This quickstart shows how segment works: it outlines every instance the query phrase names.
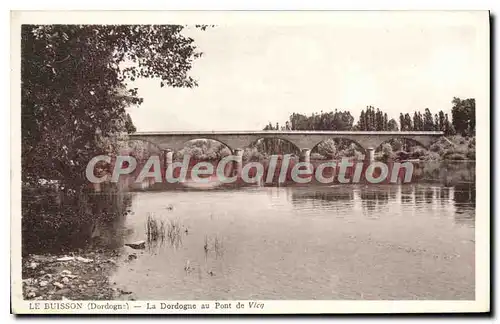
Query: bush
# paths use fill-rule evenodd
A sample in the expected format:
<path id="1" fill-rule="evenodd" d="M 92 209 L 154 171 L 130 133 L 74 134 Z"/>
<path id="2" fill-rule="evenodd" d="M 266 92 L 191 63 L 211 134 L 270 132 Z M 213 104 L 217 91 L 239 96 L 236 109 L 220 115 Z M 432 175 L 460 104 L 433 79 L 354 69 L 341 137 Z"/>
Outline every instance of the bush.
<path id="1" fill-rule="evenodd" d="M 327 159 L 327 157 L 319 153 L 311 153 L 310 158 L 312 160 L 323 160 Z"/>
<path id="2" fill-rule="evenodd" d="M 410 158 L 410 154 L 407 152 L 403 151 L 399 151 L 395 153 L 396 159 L 401 161 L 402 160 L 408 160 Z"/>
<path id="3" fill-rule="evenodd" d="M 446 150 L 446 147 L 444 143 L 440 142 L 437 142 L 433 144 L 429 148 L 431 152 L 442 153 Z"/>
<path id="4" fill-rule="evenodd" d="M 394 151 L 401 151 L 403 147 L 402 141 L 400 140 L 394 140 L 392 143 L 393 152 Z"/>
<path id="5" fill-rule="evenodd" d="M 453 152 L 453 153 L 448 154 L 443 157 L 447 160 L 465 160 L 467 159 L 465 155 L 462 153 L 457 152 Z"/>
<path id="6" fill-rule="evenodd" d="M 327 140 L 321 143 L 317 146 L 318 154 L 319 154 L 325 157 L 333 158 L 338 152 L 336 145 L 334 140 L 330 139 L 327 139 Z"/>
<path id="7" fill-rule="evenodd" d="M 384 143 L 381 150 L 382 152 L 381 158 L 380 159 L 385 162 L 392 160 L 395 158 L 395 155 L 392 149 L 392 146 L 388 143 Z"/>
<path id="8" fill-rule="evenodd" d="M 427 152 L 424 148 L 418 147 L 412 149 L 411 156 L 412 159 L 419 159 L 427 154 Z"/>
<path id="9" fill-rule="evenodd" d="M 243 154 L 243 160 L 248 161 L 260 161 L 264 159 L 266 159 L 265 158 L 264 154 L 260 153 L 257 148 L 253 147 L 253 148 L 246 148 Z"/>
<path id="10" fill-rule="evenodd" d="M 420 157 L 420 159 L 422 159 L 426 161 L 435 161 L 440 160 L 441 157 L 439 153 L 430 151 L 424 156 Z"/>
<path id="11" fill-rule="evenodd" d="M 475 140 L 475 138 L 472 138 L 469 143 L 468 146 L 468 148 L 475 148 L 475 143 L 476 145 Z"/>

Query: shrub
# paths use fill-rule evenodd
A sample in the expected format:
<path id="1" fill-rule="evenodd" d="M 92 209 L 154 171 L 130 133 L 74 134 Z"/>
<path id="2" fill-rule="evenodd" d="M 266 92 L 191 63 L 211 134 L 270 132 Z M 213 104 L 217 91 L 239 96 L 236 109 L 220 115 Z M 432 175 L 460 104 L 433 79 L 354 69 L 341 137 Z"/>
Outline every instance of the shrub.
<path id="1" fill-rule="evenodd" d="M 319 154 L 323 156 L 332 158 L 333 157 L 338 153 L 338 151 L 334 140 L 330 139 L 327 139 L 327 140 L 319 144 L 317 148 Z"/>
<path id="2" fill-rule="evenodd" d="M 410 158 L 410 154 L 407 152 L 403 151 L 399 151 L 395 153 L 396 159 L 401 160 L 408 160 Z"/>
<path id="3" fill-rule="evenodd" d="M 470 142 L 469 140 L 468 148 L 475 148 L 475 143 L 476 145 L 475 140 L 475 138 L 471 138 Z"/>
<path id="4" fill-rule="evenodd" d="M 392 143 L 392 147 L 394 151 L 401 151 L 403 146 L 403 145 L 401 140 L 394 140 Z"/>
<path id="5" fill-rule="evenodd" d="M 314 152 L 316 153 L 311 153 L 310 158 L 312 160 L 323 160 L 327 159 L 327 157 L 319 153 Z"/>
<path id="6" fill-rule="evenodd" d="M 392 146 L 388 143 L 383 143 L 381 151 L 382 151 L 381 160 L 386 162 L 395 158 L 395 155 L 392 149 Z"/>
<path id="7" fill-rule="evenodd" d="M 427 152 L 424 148 L 418 147 L 412 149 L 411 156 L 412 159 L 419 159 L 427 154 Z"/>
<path id="8" fill-rule="evenodd" d="M 456 152 L 452 152 L 454 153 L 447 154 L 444 158 L 448 160 L 465 160 L 467 159 L 465 155 L 462 153 Z"/>
<path id="9" fill-rule="evenodd" d="M 254 148 L 246 148 L 243 154 L 243 159 L 246 161 L 260 161 L 264 159 L 265 158 L 264 154 L 260 153 L 256 147 L 252 147 Z"/>
<path id="10" fill-rule="evenodd" d="M 446 150 L 446 146 L 450 146 L 449 145 L 449 143 L 436 142 L 430 146 L 430 151 L 438 153 L 442 153 Z M 446 145 L 447 143 L 448 145 Z"/>
<path id="11" fill-rule="evenodd" d="M 419 158 L 427 161 L 435 161 L 439 160 L 441 156 L 436 152 L 428 151 L 427 154 Z"/>

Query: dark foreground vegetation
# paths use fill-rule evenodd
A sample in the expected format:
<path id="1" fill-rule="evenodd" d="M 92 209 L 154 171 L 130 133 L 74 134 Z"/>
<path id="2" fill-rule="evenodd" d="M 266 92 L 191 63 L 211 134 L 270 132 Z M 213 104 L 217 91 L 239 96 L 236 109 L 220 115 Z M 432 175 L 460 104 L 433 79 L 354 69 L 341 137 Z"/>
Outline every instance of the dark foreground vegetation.
<path id="1" fill-rule="evenodd" d="M 22 244 L 25 287 L 32 287 L 24 290 L 25 298 L 81 297 L 95 299 L 110 298 L 112 290 L 106 290 L 104 280 L 109 257 L 99 253 L 97 238 L 106 237 L 97 233 L 106 230 L 107 219 L 122 219 L 127 212 L 129 201 L 119 187 L 109 185 L 99 194 L 94 194 L 85 176 L 85 168 L 91 158 L 100 154 L 115 155 L 127 146 L 124 135 L 136 130 L 125 108 L 141 105 L 139 89 L 129 87 L 129 82 L 141 78 L 156 78 L 159 87 L 195 87 L 197 83 L 188 73 L 194 61 L 201 56 L 192 39 L 184 35 L 185 26 L 175 25 L 23 25 L 21 34 L 22 186 Z M 53 262 L 66 254 L 71 254 L 94 260 L 88 263 L 75 261 Z M 65 269 L 78 277 L 60 276 Z M 86 247 L 85 252 L 74 250 L 75 246 Z M 117 248 L 123 248 L 123 242 L 116 242 Z M 192 26 L 204 30 L 207 26 Z M 88 255 L 93 249 L 97 255 Z"/>

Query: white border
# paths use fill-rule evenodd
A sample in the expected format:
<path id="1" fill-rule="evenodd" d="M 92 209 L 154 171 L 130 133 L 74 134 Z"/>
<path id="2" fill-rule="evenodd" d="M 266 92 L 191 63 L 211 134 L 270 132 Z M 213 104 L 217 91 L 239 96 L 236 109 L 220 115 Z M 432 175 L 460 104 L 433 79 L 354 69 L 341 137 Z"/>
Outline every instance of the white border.
<path id="1" fill-rule="evenodd" d="M 476 240 L 476 302 L 426 301 L 365 302 L 361 301 L 346 302 L 342 301 L 264 301 L 271 308 L 266 311 L 285 313 L 348 312 L 368 312 L 373 313 L 396 312 L 487 311 L 489 303 L 489 219 L 490 215 L 489 182 L 478 183 L 477 193 Z M 169 23 L 173 22 L 192 23 L 229 23 L 262 23 L 285 24 L 289 21 L 324 23 L 331 22 L 327 12 L 253 12 L 249 13 L 237 12 L 143 12 L 107 12 L 103 13 L 89 12 L 56 12 L 52 13 L 36 12 L 17 13 L 12 16 L 11 35 L 19 35 L 20 23 L 26 22 L 33 23 Z M 27 302 L 20 301 L 20 242 L 19 238 L 20 228 L 20 158 L 19 154 L 20 142 L 20 115 L 18 114 L 20 97 L 19 54 L 19 37 L 12 37 L 11 42 L 12 65 L 11 86 L 11 165 L 12 223 L 11 227 L 12 287 L 13 308 L 17 314 L 27 310 Z M 489 27 L 485 19 L 485 24 L 481 25 L 483 38 L 478 40 L 485 49 L 485 65 L 480 67 L 483 79 L 477 81 L 484 84 L 484 92 L 476 97 L 477 108 L 477 179 L 490 179 L 489 150 L 490 133 L 489 128 L 489 58 Z M 441 19 L 438 12 L 426 12 L 428 19 Z M 363 19 L 371 19 L 373 12 L 359 12 Z M 423 1 L 424 4 L 431 3 L 435 5 L 436 1 Z M 461 3 L 460 9 L 471 8 Z M 378 9 L 387 8 L 379 5 Z M 312 9 L 311 5 L 305 8 Z"/>

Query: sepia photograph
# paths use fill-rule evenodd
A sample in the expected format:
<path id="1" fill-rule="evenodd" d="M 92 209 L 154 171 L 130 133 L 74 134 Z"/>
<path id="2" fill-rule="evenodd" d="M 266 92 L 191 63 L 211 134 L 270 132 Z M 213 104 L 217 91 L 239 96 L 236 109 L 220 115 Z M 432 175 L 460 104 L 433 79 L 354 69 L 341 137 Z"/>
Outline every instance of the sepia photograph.
<path id="1" fill-rule="evenodd" d="M 489 312 L 489 212 L 490 18 L 488 11 L 177 12 L 11 12 L 12 90 L 12 176 L 11 251 L 13 312 L 20 313 L 204 313 Z"/>

